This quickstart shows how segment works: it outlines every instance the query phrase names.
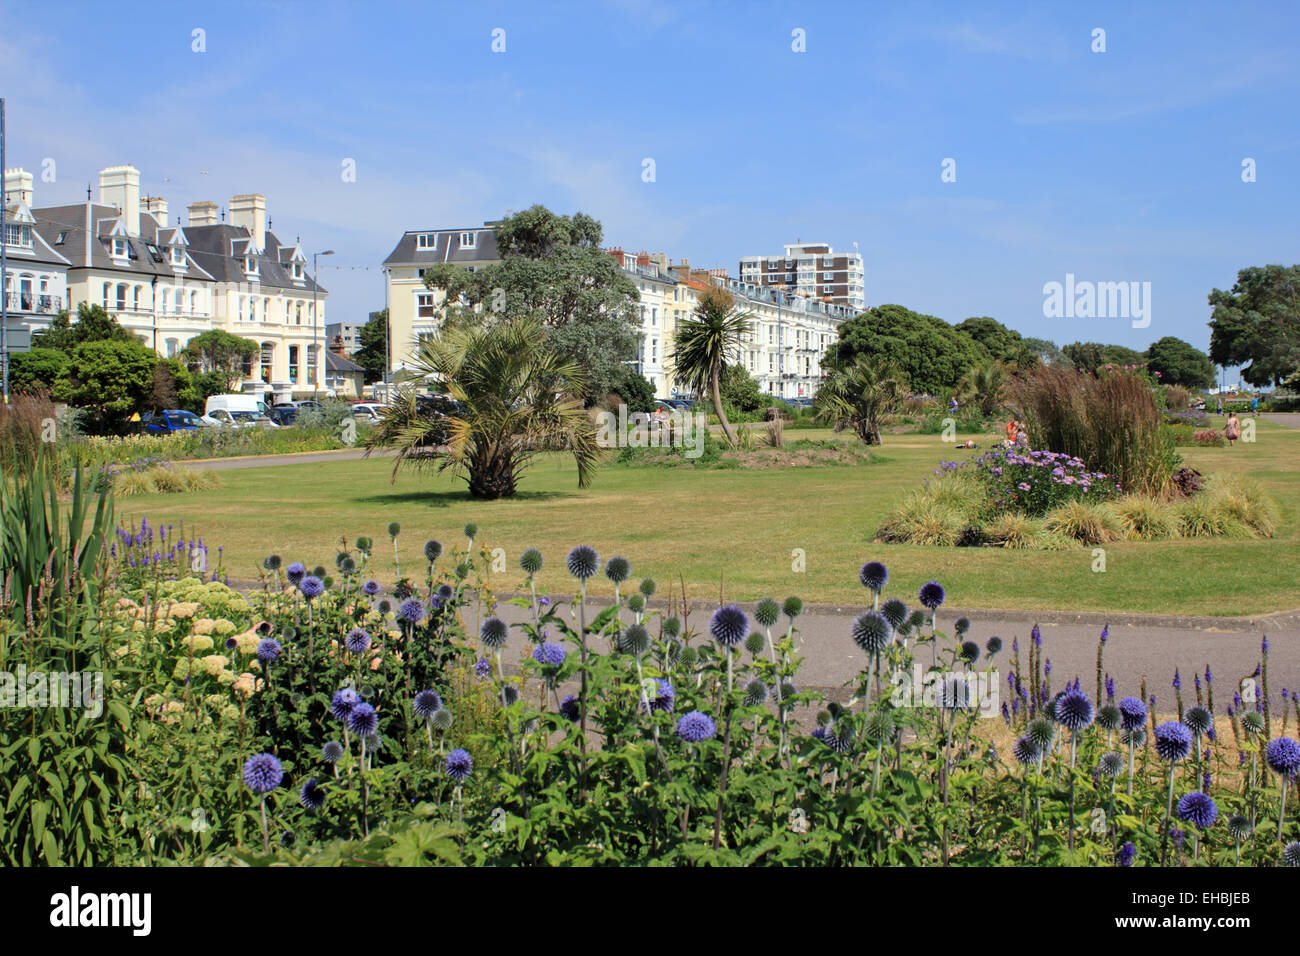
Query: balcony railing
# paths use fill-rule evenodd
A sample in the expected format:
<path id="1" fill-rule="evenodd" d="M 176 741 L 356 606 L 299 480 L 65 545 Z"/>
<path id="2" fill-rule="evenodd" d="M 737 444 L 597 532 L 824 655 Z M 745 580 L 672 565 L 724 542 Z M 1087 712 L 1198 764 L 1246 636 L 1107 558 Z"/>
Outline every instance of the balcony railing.
<path id="1" fill-rule="evenodd" d="M 62 308 L 62 298 L 58 296 L 44 295 L 27 292 L 12 292 L 6 295 L 6 306 L 7 310 L 41 314 L 59 312 Z"/>

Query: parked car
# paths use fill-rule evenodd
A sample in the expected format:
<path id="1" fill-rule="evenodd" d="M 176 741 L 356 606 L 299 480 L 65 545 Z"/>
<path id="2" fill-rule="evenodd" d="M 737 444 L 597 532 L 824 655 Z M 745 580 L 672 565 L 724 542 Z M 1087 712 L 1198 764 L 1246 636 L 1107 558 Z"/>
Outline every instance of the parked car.
<path id="1" fill-rule="evenodd" d="M 669 398 L 667 399 L 656 400 L 656 404 L 663 404 L 682 411 L 687 411 L 694 407 L 694 401 L 678 398 Z"/>
<path id="2" fill-rule="evenodd" d="M 219 408 L 214 410 L 203 418 L 219 426 L 244 428 L 249 427 L 257 427 L 278 428 L 277 423 L 261 411 L 233 410 Z"/>
<path id="3" fill-rule="evenodd" d="M 273 405 L 267 412 L 267 416 L 278 425 L 282 427 L 292 425 L 297 421 L 299 409 L 294 405 L 290 404 Z"/>
<path id="4" fill-rule="evenodd" d="M 169 434 L 176 431 L 196 430 L 203 427 L 210 427 L 197 415 L 190 411 L 173 409 L 147 413 L 142 418 L 143 431 L 148 434 Z"/>
<path id="5" fill-rule="evenodd" d="M 383 406 L 373 403 L 354 403 L 351 407 L 351 414 L 356 420 L 361 421 L 376 422 L 380 420 Z"/>
<path id="6" fill-rule="evenodd" d="M 464 406 L 459 402 L 444 395 L 417 396 L 417 409 L 423 415 L 431 417 L 436 420 L 448 417 L 455 417 L 463 412 Z M 445 443 L 447 435 L 446 426 L 438 422 L 425 434 L 424 445 L 440 445 Z"/>

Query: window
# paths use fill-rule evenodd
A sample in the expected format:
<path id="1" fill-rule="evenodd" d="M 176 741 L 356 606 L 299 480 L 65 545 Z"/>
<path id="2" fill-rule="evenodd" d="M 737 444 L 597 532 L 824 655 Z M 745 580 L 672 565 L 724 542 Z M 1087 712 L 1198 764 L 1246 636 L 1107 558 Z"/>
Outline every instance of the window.
<path id="1" fill-rule="evenodd" d="M 179 267 L 186 265 L 185 252 L 183 247 L 179 246 L 171 246 L 171 265 Z"/>
<path id="2" fill-rule="evenodd" d="M 63 231 L 58 234 L 55 245 L 63 245 L 67 237 L 67 232 Z"/>
<path id="3" fill-rule="evenodd" d="M 197 292 L 190 292 L 190 310 L 191 314 L 197 314 Z"/>
<path id="4" fill-rule="evenodd" d="M 271 321 L 271 301 L 269 297 L 263 298 L 263 309 L 262 313 L 263 317 L 263 321 Z"/>
<path id="5" fill-rule="evenodd" d="M 295 260 L 292 264 L 292 278 L 301 282 L 304 278 L 304 270 L 303 263 Z"/>
<path id="6" fill-rule="evenodd" d="M 435 233 L 421 233 L 416 235 L 416 245 L 418 250 L 435 249 L 437 237 Z"/>
<path id="7" fill-rule="evenodd" d="M 289 348 L 289 377 L 291 382 L 296 383 L 298 379 L 299 369 L 299 347 L 292 344 Z"/>
<path id="8" fill-rule="evenodd" d="M 247 254 L 244 258 L 244 268 L 247 275 L 252 276 L 259 274 L 259 264 L 256 256 Z"/>
<path id="9" fill-rule="evenodd" d="M 104 282 L 102 289 L 103 294 L 102 299 L 104 308 L 107 309 L 110 303 L 111 287 L 110 283 Z"/>
<path id="10" fill-rule="evenodd" d="M 462 232 L 460 235 L 460 247 L 468 249 L 476 247 L 476 233 L 472 232 Z"/>
<path id="11" fill-rule="evenodd" d="M 651 307 L 651 323 L 652 327 L 657 327 L 657 307 Z"/>
<path id="12" fill-rule="evenodd" d="M 5 232 L 5 243 L 10 246 L 25 247 L 32 247 L 31 225 L 22 224 L 6 223 Z"/>
<path id="13" fill-rule="evenodd" d="M 111 253 L 114 258 L 128 258 L 128 244 L 126 239 L 118 237 L 114 237 L 111 242 Z"/>
<path id="14" fill-rule="evenodd" d="M 769 353 L 769 373 L 774 372 L 774 356 Z"/>
<path id="15" fill-rule="evenodd" d="M 307 380 L 308 384 L 315 384 L 316 380 L 317 349 L 313 347 L 307 349 Z"/>
<path id="16" fill-rule="evenodd" d="M 164 313 L 168 312 L 169 298 L 169 292 L 165 289 L 162 291 L 160 311 Z"/>
<path id="17" fill-rule="evenodd" d="M 245 314 L 247 298 L 241 295 L 239 298 L 238 317 L 241 322 L 245 319 Z"/>
<path id="18" fill-rule="evenodd" d="M 658 338 L 652 338 L 651 343 L 651 364 L 658 364 L 658 354 L 657 350 L 658 342 Z"/>
<path id="19" fill-rule="evenodd" d="M 173 358 L 176 356 L 178 349 L 178 340 L 174 338 L 170 338 L 166 340 L 167 357 Z"/>
<path id="20" fill-rule="evenodd" d="M 256 297 L 251 297 L 249 300 L 249 322 L 257 322 L 257 309 L 258 301 Z"/>
<path id="21" fill-rule="evenodd" d="M 431 293 L 417 294 L 417 317 L 425 319 L 436 317 L 435 295 Z"/>
<path id="22" fill-rule="evenodd" d="M 274 343 L 262 343 L 260 353 L 261 373 L 261 377 L 264 382 L 270 382 L 272 379 L 272 375 L 274 356 Z"/>
<path id="23" fill-rule="evenodd" d="M 297 301 L 295 309 L 295 324 L 301 325 L 302 321 L 303 305 L 303 301 Z"/>

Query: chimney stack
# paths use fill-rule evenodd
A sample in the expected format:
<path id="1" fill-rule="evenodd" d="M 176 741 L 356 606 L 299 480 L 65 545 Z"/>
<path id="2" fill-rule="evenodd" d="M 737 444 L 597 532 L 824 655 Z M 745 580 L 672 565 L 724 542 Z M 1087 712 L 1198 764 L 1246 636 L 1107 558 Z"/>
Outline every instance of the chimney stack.
<path id="1" fill-rule="evenodd" d="M 237 227 L 241 226 L 247 229 L 258 249 L 264 251 L 266 247 L 266 198 L 259 194 L 233 196 L 230 201 L 230 223 Z"/>
<path id="2" fill-rule="evenodd" d="M 126 165 L 106 168 L 100 171 L 100 203 L 118 208 L 128 235 L 135 237 L 139 235 L 140 196 L 139 191 L 140 173 L 134 166 Z"/>
<path id="3" fill-rule="evenodd" d="M 12 203 L 22 204 L 30 207 L 33 202 L 33 175 L 20 167 L 4 170 L 4 201 L 6 206 Z"/>
<path id="4" fill-rule="evenodd" d="M 168 205 L 166 200 L 160 197 L 142 197 L 140 201 L 140 208 L 141 212 L 149 213 L 153 215 L 160 228 L 165 228 L 169 227 L 168 216 Z"/>
<path id="5" fill-rule="evenodd" d="M 188 217 L 188 226 L 206 226 L 219 224 L 218 208 L 216 202 L 194 202 L 187 207 Z"/>

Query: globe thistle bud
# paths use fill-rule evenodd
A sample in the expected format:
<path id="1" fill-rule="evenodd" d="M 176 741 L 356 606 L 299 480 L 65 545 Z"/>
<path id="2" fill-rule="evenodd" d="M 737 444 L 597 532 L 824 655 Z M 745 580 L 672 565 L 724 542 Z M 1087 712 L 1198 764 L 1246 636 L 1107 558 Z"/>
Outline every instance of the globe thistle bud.
<path id="1" fill-rule="evenodd" d="M 428 539 L 423 546 L 423 553 L 429 563 L 434 564 L 443 552 L 443 546 L 437 539 Z"/>
<path id="2" fill-rule="evenodd" d="M 681 623 L 679 619 L 675 617 L 668 617 L 662 621 L 661 630 L 664 636 L 668 638 L 676 638 L 681 633 Z"/>
<path id="3" fill-rule="evenodd" d="M 1003 640 L 998 636 L 992 636 L 986 641 L 985 649 L 988 656 L 992 657 L 998 654 L 1003 649 Z"/>
<path id="4" fill-rule="evenodd" d="M 780 614 L 780 607 L 773 598 L 764 598 L 757 603 L 754 610 L 754 618 L 762 627 L 772 627 L 777 621 Z"/>
<path id="5" fill-rule="evenodd" d="M 397 522 L 390 522 L 387 527 L 387 532 L 391 538 L 395 538 L 401 533 L 401 525 Z"/>
<path id="6" fill-rule="evenodd" d="M 754 679 L 746 685 L 743 698 L 745 706 L 754 707 L 760 706 L 766 703 L 768 695 L 768 689 L 766 684 L 762 680 Z"/>
<path id="7" fill-rule="evenodd" d="M 620 651 L 637 657 L 641 657 L 648 652 L 652 644 L 652 638 L 648 630 L 640 624 L 632 624 L 618 635 L 618 646 Z"/>
<path id="8" fill-rule="evenodd" d="M 756 657 L 762 653 L 766 646 L 766 640 L 763 634 L 755 630 L 749 634 L 745 641 L 745 645 L 748 651 Z"/>
<path id="9" fill-rule="evenodd" d="M 498 617 L 492 616 L 483 621 L 480 630 L 480 636 L 485 646 L 494 650 L 500 648 L 506 643 L 508 636 L 508 625 Z"/>
<path id="10" fill-rule="evenodd" d="M 852 625 L 851 632 L 854 642 L 865 654 L 874 655 L 883 652 L 888 646 L 892 638 L 892 630 L 888 621 L 883 614 L 873 611 L 867 611 L 856 618 Z"/>
<path id="11" fill-rule="evenodd" d="M 615 556 L 608 560 L 605 567 L 605 575 L 612 582 L 616 584 L 620 584 L 627 580 L 630 574 L 630 564 L 626 558 L 619 556 Z"/>
<path id="12" fill-rule="evenodd" d="M 451 712 L 444 707 L 435 711 L 429 719 L 430 724 L 434 729 L 444 733 L 451 728 L 453 721 L 453 716 Z"/>
<path id="13" fill-rule="evenodd" d="M 639 585 L 639 590 L 642 595 L 647 598 L 652 597 L 656 592 L 656 582 L 650 578 L 644 578 Z"/>
<path id="14" fill-rule="evenodd" d="M 477 537 L 479 529 L 476 523 L 470 522 L 463 526 L 463 532 L 467 539 L 472 540 Z"/>
<path id="15" fill-rule="evenodd" d="M 631 612 L 640 614 L 645 610 L 646 602 L 644 595 L 637 593 L 633 593 L 628 598 L 628 607 Z"/>
<path id="16" fill-rule="evenodd" d="M 785 599 L 782 606 L 782 613 L 788 618 L 792 620 L 800 615 L 803 609 L 803 603 L 801 599 L 795 596 L 790 596 Z"/>

